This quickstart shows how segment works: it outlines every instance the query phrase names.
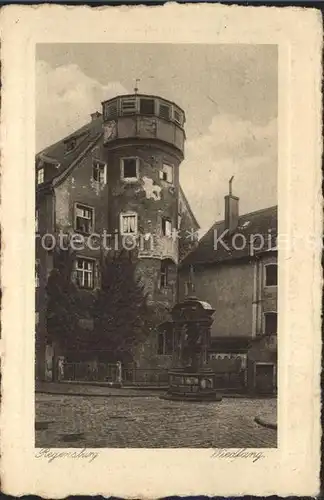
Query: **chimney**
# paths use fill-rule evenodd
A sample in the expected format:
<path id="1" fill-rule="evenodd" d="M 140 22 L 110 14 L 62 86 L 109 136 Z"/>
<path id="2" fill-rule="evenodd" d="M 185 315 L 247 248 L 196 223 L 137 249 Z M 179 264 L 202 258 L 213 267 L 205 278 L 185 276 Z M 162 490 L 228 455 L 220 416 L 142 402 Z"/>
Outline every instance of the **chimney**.
<path id="1" fill-rule="evenodd" d="M 238 225 L 239 213 L 239 198 L 232 194 L 232 183 L 234 176 L 232 176 L 229 182 L 229 194 L 225 196 L 225 228 L 229 230 L 230 233 L 235 231 Z"/>
<path id="2" fill-rule="evenodd" d="M 93 121 L 101 116 L 101 113 L 97 111 L 93 113 L 91 113 L 90 117 L 91 115 L 91 121 Z"/>

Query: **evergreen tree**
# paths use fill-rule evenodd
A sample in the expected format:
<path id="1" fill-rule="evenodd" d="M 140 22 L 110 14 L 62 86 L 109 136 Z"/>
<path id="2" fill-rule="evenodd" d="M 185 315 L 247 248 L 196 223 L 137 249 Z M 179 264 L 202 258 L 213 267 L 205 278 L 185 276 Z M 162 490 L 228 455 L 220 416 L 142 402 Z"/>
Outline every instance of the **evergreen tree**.
<path id="1" fill-rule="evenodd" d="M 101 279 L 101 287 L 97 294 L 94 307 L 95 323 L 95 329 L 92 346 L 99 350 L 110 351 L 112 361 L 120 360 L 126 362 L 132 360 L 134 351 L 137 345 L 143 342 L 149 334 L 152 320 L 152 313 L 147 304 L 147 300 L 144 290 L 144 286 L 136 276 L 136 263 L 131 252 L 125 251 L 118 256 L 106 258 L 102 266 Z"/>
<path id="2" fill-rule="evenodd" d="M 73 254 L 68 250 L 56 250 L 54 257 L 54 267 L 48 278 L 46 289 L 47 295 L 47 309 L 46 313 L 47 333 L 49 340 L 55 342 L 64 350 L 69 344 L 73 344 L 76 340 L 81 307 L 79 294 L 76 286 L 73 281 Z"/>

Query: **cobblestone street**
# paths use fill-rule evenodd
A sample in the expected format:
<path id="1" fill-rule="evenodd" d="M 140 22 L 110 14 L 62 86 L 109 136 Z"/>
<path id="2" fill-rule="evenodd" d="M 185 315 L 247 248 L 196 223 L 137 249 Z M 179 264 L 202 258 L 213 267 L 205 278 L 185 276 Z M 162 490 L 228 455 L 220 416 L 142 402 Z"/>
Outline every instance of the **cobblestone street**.
<path id="1" fill-rule="evenodd" d="M 98 447 L 171 448 L 181 447 L 240 448 L 268 448 L 277 446 L 277 431 L 260 426 L 254 421 L 254 417 L 262 412 L 276 414 L 276 399 L 258 399 L 224 398 L 221 402 L 211 403 L 194 403 L 165 401 L 156 396 L 119 398 L 115 397 L 68 396 L 48 394 L 36 394 L 36 447 L 62 447 L 66 448 L 89 447 Z"/>

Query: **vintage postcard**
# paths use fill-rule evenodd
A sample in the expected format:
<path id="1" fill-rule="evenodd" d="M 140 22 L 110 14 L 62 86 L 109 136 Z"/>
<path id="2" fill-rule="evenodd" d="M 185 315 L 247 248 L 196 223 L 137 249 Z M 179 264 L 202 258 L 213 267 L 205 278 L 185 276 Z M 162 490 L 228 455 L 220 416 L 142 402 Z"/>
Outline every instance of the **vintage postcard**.
<path id="1" fill-rule="evenodd" d="M 31 494 L 60 499 L 70 494 L 99 494 L 129 498 L 155 498 L 171 495 L 316 495 L 319 490 L 320 408 L 319 404 L 322 204 L 321 195 L 321 74 L 322 22 L 317 10 L 168 4 L 162 7 L 89 8 L 49 6 L 4 8 L 1 19 L 3 93 L 1 115 L 2 143 L 2 359 L 1 478 L 3 491 L 14 495 Z"/>

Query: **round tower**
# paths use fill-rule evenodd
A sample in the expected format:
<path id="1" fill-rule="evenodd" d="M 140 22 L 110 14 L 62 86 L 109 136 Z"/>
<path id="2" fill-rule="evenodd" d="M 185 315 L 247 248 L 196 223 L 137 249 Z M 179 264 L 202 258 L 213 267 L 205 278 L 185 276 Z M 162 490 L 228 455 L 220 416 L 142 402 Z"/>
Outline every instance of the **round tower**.
<path id="1" fill-rule="evenodd" d="M 122 246 L 131 248 L 137 241 L 138 255 L 137 269 L 144 284 L 150 300 L 168 307 L 172 306 L 176 299 L 176 269 L 179 255 L 177 234 L 179 219 L 179 166 L 184 157 L 185 130 L 184 132 L 185 113 L 178 105 L 161 97 L 136 93 L 116 97 L 102 103 L 103 111 L 104 146 L 108 169 L 110 233 L 119 233 L 122 240 Z"/>

